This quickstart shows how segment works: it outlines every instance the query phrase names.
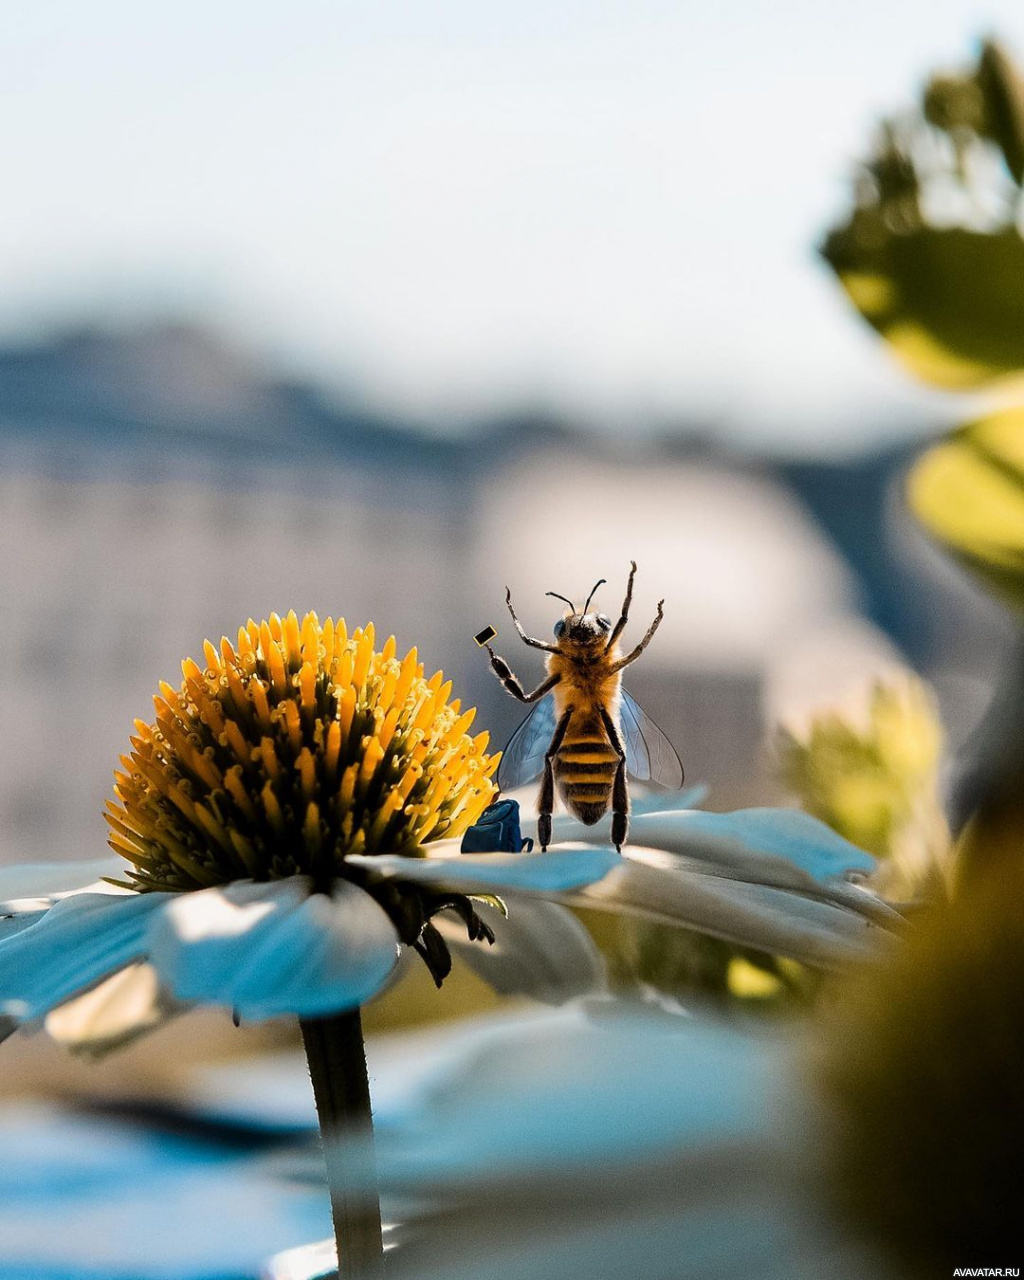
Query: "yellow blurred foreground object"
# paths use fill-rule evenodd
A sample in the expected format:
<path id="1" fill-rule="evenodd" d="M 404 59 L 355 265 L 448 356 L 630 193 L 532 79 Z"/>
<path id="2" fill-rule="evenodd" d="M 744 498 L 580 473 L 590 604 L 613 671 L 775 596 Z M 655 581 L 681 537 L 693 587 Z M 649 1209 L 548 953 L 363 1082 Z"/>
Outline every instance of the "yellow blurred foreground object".
<path id="1" fill-rule="evenodd" d="M 1018 610 L 1024 610 L 1024 409 L 1004 411 L 965 426 L 925 453 L 915 464 L 908 481 L 908 496 L 912 508 L 927 529 L 998 594 Z"/>
<path id="2" fill-rule="evenodd" d="M 1024 920 L 1024 864 L 1001 862 L 991 875 L 976 880 L 951 903 L 937 905 L 921 916 L 903 946 L 837 988 L 825 1034 L 821 1076 L 832 1130 L 821 1137 L 835 1199 L 852 1227 L 893 1253 L 901 1277 L 955 1276 L 955 1267 L 1021 1265 L 1020 1188 L 1024 1179 L 1024 1119 L 1020 1084 L 1024 1068 Z"/>
<path id="3" fill-rule="evenodd" d="M 781 729 L 777 748 L 781 778 L 805 810 L 881 860 L 873 882 L 892 898 L 905 899 L 940 888 L 948 868 L 950 837 L 940 801 L 939 774 L 944 738 L 935 700 L 927 686 L 909 674 L 901 681 L 875 684 L 860 717 L 826 709 L 814 717 L 805 735 Z"/>

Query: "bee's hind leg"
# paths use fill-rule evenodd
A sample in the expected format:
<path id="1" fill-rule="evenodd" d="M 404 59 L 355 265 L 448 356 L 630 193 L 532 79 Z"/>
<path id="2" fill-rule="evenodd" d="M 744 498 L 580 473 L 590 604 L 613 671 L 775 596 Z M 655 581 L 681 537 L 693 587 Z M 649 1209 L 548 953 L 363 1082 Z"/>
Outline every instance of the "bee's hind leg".
<path id="1" fill-rule="evenodd" d="M 607 711 L 602 707 L 601 716 L 611 745 L 618 755 L 618 761 L 614 778 L 612 797 L 612 809 L 613 813 L 611 839 L 620 853 L 628 835 L 630 805 L 626 773 L 626 753 L 616 724 Z"/>
<path id="2" fill-rule="evenodd" d="M 554 793 L 553 762 L 565 736 L 572 713 L 572 707 L 566 709 L 557 724 L 545 756 L 543 776 L 538 805 L 538 842 L 545 851 L 551 839 Z"/>

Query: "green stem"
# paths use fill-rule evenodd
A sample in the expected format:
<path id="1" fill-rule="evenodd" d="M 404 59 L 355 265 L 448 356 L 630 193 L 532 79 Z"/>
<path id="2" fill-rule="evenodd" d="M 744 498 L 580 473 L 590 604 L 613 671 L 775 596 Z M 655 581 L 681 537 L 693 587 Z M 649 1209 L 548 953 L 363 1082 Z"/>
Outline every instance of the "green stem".
<path id="1" fill-rule="evenodd" d="M 380 1280 L 383 1276 L 383 1252 L 380 1213 L 373 1148 L 372 1113 L 359 1009 L 317 1020 L 299 1020 L 318 1114 L 327 1171 L 338 1256 L 338 1280 Z"/>

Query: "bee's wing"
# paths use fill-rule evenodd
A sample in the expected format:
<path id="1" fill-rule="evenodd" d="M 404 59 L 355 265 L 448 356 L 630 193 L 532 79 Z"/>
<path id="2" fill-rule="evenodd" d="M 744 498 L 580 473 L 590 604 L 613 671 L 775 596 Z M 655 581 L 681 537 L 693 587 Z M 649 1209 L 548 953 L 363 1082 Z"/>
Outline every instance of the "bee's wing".
<path id="1" fill-rule="evenodd" d="M 543 769 L 544 757 L 554 732 L 555 726 L 554 697 L 549 694 L 533 707 L 512 736 L 504 749 L 498 772 L 498 786 L 503 791 L 511 790 L 533 781 Z"/>
<path id="2" fill-rule="evenodd" d="M 635 779 L 671 789 L 682 788 L 684 776 L 683 766 L 669 739 L 628 693 L 621 691 L 620 725 L 626 752 L 627 770 Z"/>

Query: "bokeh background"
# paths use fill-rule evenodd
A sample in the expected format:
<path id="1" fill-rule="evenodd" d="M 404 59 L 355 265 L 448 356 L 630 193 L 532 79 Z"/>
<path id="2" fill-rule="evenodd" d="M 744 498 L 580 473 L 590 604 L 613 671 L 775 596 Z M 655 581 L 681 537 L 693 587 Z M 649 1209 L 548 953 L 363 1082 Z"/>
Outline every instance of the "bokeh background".
<path id="1" fill-rule="evenodd" d="M 952 761 L 968 749 L 1015 636 L 1008 614 L 935 548 L 903 506 L 903 475 L 920 446 L 974 415 L 980 400 L 915 382 L 850 304 L 817 249 L 849 213 L 854 170 L 880 117 L 913 101 L 931 72 L 963 66 L 990 32 L 1024 52 L 1024 14 L 1011 0 L 831 0 L 722 4 L 513 0 L 295 0 L 287 6 L 206 0 L 163 6 L 35 0 L 0 19 L 2 210 L 0 217 L 0 864 L 99 856 L 114 768 L 161 678 L 177 683 L 180 659 L 247 620 L 294 608 L 372 622 L 448 674 L 500 743 L 519 720 L 471 637 L 487 623 L 525 684 L 540 676 L 539 656 L 518 644 L 503 606 L 506 583 L 529 632 L 547 635 L 561 608 L 544 591 L 580 597 L 602 576 L 601 608 L 616 612 L 632 558 L 640 564 L 629 637 L 639 638 L 663 596 L 666 621 L 626 685 L 675 742 L 691 782 L 708 783 L 711 808 L 786 802 L 774 735 L 819 707 L 855 702 L 876 676 L 910 666 L 936 689 Z M 0 1127 L 7 1159 L 0 1227 L 0 1280 L 256 1275 L 254 1259 L 328 1232 L 308 1091 L 293 1026 L 235 1029 L 224 1011 L 197 1014 L 97 1067 L 63 1056 L 40 1036 L 6 1044 Z M 370 1032 L 506 1006 L 458 967 L 440 998 L 420 966 L 366 1012 Z M 371 1044 L 379 1123 L 441 1060 L 431 1029 Z M 277 1141 L 275 1125 L 305 1138 L 313 1162 L 302 1191 L 271 1162 L 247 1183 L 230 1160 Z M 245 1072 L 257 1074 L 240 1135 L 222 1126 L 221 1097 L 246 1098 Z"/>

